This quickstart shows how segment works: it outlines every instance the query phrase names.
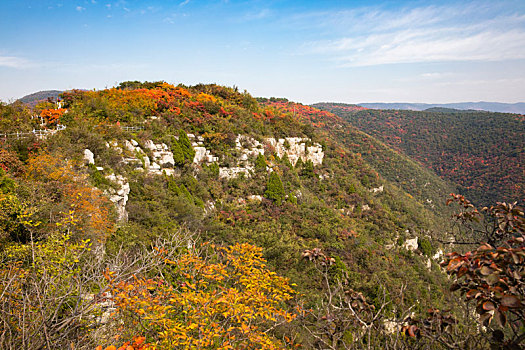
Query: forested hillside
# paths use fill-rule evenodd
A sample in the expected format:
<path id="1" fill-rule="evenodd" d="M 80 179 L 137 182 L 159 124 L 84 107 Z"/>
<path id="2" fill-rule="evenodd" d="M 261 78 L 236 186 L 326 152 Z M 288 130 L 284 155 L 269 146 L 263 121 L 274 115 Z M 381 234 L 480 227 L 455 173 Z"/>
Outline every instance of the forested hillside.
<path id="1" fill-rule="evenodd" d="M 61 92 L 63 91 L 55 90 L 48 90 L 44 91 L 41 91 L 27 95 L 19 99 L 19 101 L 25 104 L 32 106 L 34 106 L 40 102 L 45 101 L 49 100 L 47 99 L 52 99 L 56 100 Z"/>
<path id="2" fill-rule="evenodd" d="M 442 180 L 431 171 L 426 169 L 416 162 L 394 149 L 363 132 L 341 117 L 330 112 L 309 106 L 286 101 L 267 101 L 267 103 L 281 111 L 292 115 L 296 118 L 311 123 L 318 128 L 326 130 L 330 138 L 336 138 L 338 142 L 345 145 L 347 149 L 361 157 L 380 174 L 391 182 L 395 184 L 428 208 L 441 216 L 447 216 L 448 212 L 445 204 L 448 194 L 456 191 L 455 186 Z M 353 105 L 344 105 L 343 110 L 349 113 L 366 110 L 361 107 Z"/>
<path id="3" fill-rule="evenodd" d="M 518 201 L 522 203 L 525 199 L 525 119 L 524 115 L 469 111 L 425 111 L 421 112 L 396 110 L 377 110 L 349 111 L 344 104 L 316 104 L 318 108 L 332 112 L 340 116 L 362 131 L 374 136 L 433 170 L 440 176 L 458 185 L 458 191 L 480 205 L 488 205 L 497 201 Z"/>
<path id="4" fill-rule="evenodd" d="M 479 349 L 493 344 L 515 346 L 523 336 L 523 211 L 517 206 L 498 206 L 487 210 L 484 217 L 460 195 L 452 198 L 461 212 L 454 222 L 444 201 L 453 189 L 436 175 L 331 113 L 288 101 L 255 100 L 249 93 L 217 85 L 176 86 L 162 82 L 125 82 L 114 88 L 97 91 L 74 90 L 61 93 L 61 105 L 48 101 L 29 107 L 19 102 L 0 105 L 0 348 L 11 349 L 273 349 L 294 348 L 319 349 L 436 348 Z M 472 218 L 498 228 L 487 236 L 469 230 Z M 456 248 L 447 243 L 468 238 L 472 252 L 443 256 Z M 477 306 L 476 315 L 464 302 Z M 493 245 L 478 247 L 483 240 Z"/>

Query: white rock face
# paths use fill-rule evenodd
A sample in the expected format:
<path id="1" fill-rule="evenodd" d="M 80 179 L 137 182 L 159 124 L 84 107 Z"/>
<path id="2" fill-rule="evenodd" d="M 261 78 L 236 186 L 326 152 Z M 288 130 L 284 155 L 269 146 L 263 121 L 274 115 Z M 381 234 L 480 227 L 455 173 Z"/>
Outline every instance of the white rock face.
<path id="1" fill-rule="evenodd" d="M 165 168 L 161 170 L 168 176 L 172 176 L 175 175 L 176 172 L 175 169 L 171 168 Z"/>
<path id="2" fill-rule="evenodd" d="M 84 152 L 84 159 L 87 164 L 94 164 L 94 156 L 93 152 L 88 149 L 85 149 Z"/>
<path id="3" fill-rule="evenodd" d="M 144 166 L 147 170 L 151 165 L 151 164 L 150 160 L 148 156 L 145 156 L 143 157 L 144 161 Z"/>
<path id="4" fill-rule="evenodd" d="M 125 139 L 124 146 L 127 150 L 131 152 L 135 152 L 135 147 L 130 141 L 126 140 Z"/>
<path id="5" fill-rule="evenodd" d="M 312 161 L 313 165 L 317 166 L 321 165 L 324 157 L 324 152 L 321 145 L 317 143 L 307 147 L 306 143 L 310 141 L 308 138 L 289 137 L 282 139 L 268 138 L 264 140 L 270 145 L 274 147 L 278 156 L 282 158 L 286 154 L 294 166 L 300 157 L 304 162 L 308 161 Z"/>
<path id="6" fill-rule="evenodd" d="M 116 207 L 118 216 L 118 221 L 126 222 L 128 217 L 126 209 L 126 204 L 128 200 L 128 196 L 130 191 L 129 183 L 127 181 L 124 177 L 120 175 L 111 174 L 105 177 L 111 181 L 116 183 L 121 187 L 117 190 L 112 188 L 105 192 L 109 197 L 110 201 L 114 203 Z"/>
<path id="7" fill-rule="evenodd" d="M 151 140 L 147 140 L 144 145 L 147 148 L 153 151 L 154 150 L 158 149 L 157 148 L 153 141 Z"/>
<path id="8" fill-rule="evenodd" d="M 442 249 L 438 249 L 436 253 L 432 256 L 432 260 L 433 259 L 437 261 L 441 261 L 442 259 L 443 254 L 444 254 Z"/>
<path id="9" fill-rule="evenodd" d="M 218 161 L 218 157 L 214 156 L 210 151 L 203 146 L 198 145 L 192 148 L 195 150 L 195 156 L 193 162 L 194 164 L 211 163 L 216 162 Z"/>
<path id="10" fill-rule="evenodd" d="M 174 160 L 172 152 L 168 151 L 165 151 L 161 152 L 154 152 L 154 155 L 157 160 L 158 158 L 159 164 L 160 162 L 161 167 L 168 168 L 173 168 L 175 163 Z"/>
<path id="11" fill-rule="evenodd" d="M 263 144 L 251 137 L 244 135 L 238 135 L 235 141 L 235 145 L 236 149 L 241 151 L 241 154 L 239 158 L 242 161 L 246 161 L 250 158 L 256 157 L 260 154 L 264 154 L 264 149 Z"/>
<path id="12" fill-rule="evenodd" d="M 163 143 L 156 144 L 151 140 L 147 140 L 145 143 L 145 147 L 151 151 L 153 156 L 153 160 L 151 161 L 148 156 L 144 156 L 144 165 L 147 171 L 154 174 L 162 174 L 161 168 L 168 169 L 167 173 L 174 173 L 174 167 L 175 163 L 174 159 L 173 154 L 169 149 L 167 145 Z"/>
<path id="13" fill-rule="evenodd" d="M 403 247 L 407 250 L 414 251 L 418 249 L 418 239 L 416 236 L 415 238 L 406 240 L 403 245 Z"/>
<path id="14" fill-rule="evenodd" d="M 383 192 L 384 188 L 384 186 L 382 185 L 380 186 L 379 187 L 370 189 L 370 192 L 374 193 L 378 193 L 379 191 L 379 193 Z"/>
<path id="15" fill-rule="evenodd" d="M 241 174 L 242 173 L 249 177 L 251 176 L 251 171 L 253 171 L 253 168 L 249 167 L 220 167 L 219 170 L 219 178 L 223 178 L 230 179 L 235 178 Z"/>
<path id="16" fill-rule="evenodd" d="M 210 150 L 206 149 L 203 144 L 204 138 L 201 136 L 196 136 L 193 134 L 187 134 L 192 144 L 192 146 L 195 152 L 195 156 L 193 160 L 193 164 L 209 164 L 214 162 L 218 162 L 219 158 L 212 154 Z"/>

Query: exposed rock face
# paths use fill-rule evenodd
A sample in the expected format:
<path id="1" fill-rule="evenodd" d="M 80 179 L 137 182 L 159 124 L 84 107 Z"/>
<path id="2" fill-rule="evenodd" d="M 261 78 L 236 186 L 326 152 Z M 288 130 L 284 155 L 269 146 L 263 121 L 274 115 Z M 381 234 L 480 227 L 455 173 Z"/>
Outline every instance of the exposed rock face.
<path id="1" fill-rule="evenodd" d="M 195 156 L 193 160 L 193 164 L 201 164 L 205 163 L 207 164 L 215 162 L 218 162 L 219 159 L 211 153 L 211 151 L 205 148 L 203 143 L 204 139 L 202 136 L 196 136 L 192 134 L 187 134 L 191 142 L 192 142 L 192 146 L 195 152 Z"/>
<path id="2" fill-rule="evenodd" d="M 443 260 L 443 258 L 442 260 L 443 254 L 444 254 L 442 249 L 438 249 L 436 253 L 432 256 L 432 259 L 437 261 L 439 262 Z"/>
<path id="3" fill-rule="evenodd" d="M 418 239 L 416 236 L 415 238 L 406 240 L 403 246 L 406 250 L 415 251 L 418 249 Z"/>
<path id="4" fill-rule="evenodd" d="M 245 161 L 251 158 L 255 158 L 260 154 L 264 154 L 264 149 L 263 144 L 251 137 L 244 135 L 238 135 L 235 141 L 236 146 L 235 147 L 242 152 L 240 158 L 241 161 Z"/>
<path id="5" fill-rule="evenodd" d="M 243 173 L 247 176 L 250 177 L 253 170 L 253 167 L 223 167 L 219 168 L 219 178 L 225 178 L 230 179 L 239 176 L 239 174 Z"/>
<path id="6" fill-rule="evenodd" d="M 93 152 L 88 149 L 85 149 L 84 152 L 84 159 L 87 164 L 94 164 L 94 156 Z"/>
<path id="7" fill-rule="evenodd" d="M 154 172 L 159 170 L 161 168 L 173 168 L 175 164 L 173 154 L 169 149 L 167 145 L 163 143 L 155 144 L 152 140 L 149 140 L 145 143 L 145 147 L 151 150 L 153 155 L 153 160 L 154 162 L 151 167 Z M 160 166 L 160 168 L 155 167 L 153 170 L 153 164 L 156 164 Z"/>
<path id="8" fill-rule="evenodd" d="M 128 216 L 126 209 L 126 204 L 128 200 L 128 196 L 130 191 L 129 183 L 127 181 L 124 177 L 120 175 L 111 174 L 105 177 L 111 181 L 116 183 L 121 187 L 117 190 L 111 188 L 105 193 L 109 195 L 109 199 L 115 204 L 117 211 L 119 221 L 127 222 Z"/>
<path id="9" fill-rule="evenodd" d="M 218 161 L 218 157 L 212 155 L 210 151 L 203 146 L 194 146 L 193 148 L 195 151 L 195 156 L 193 162 L 194 164 L 211 163 L 216 162 Z"/>
<path id="10" fill-rule="evenodd" d="M 379 187 L 370 189 L 370 192 L 374 193 L 378 193 L 379 191 L 379 193 L 383 192 L 384 188 L 384 186 L 382 185 L 380 186 Z"/>
<path id="11" fill-rule="evenodd" d="M 265 141 L 269 144 L 274 147 L 276 152 L 279 157 L 283 157 L 285 153 L 294 166 L 300 157 L 304 162 L 308 161 L 312 161 L 313 165 L 316 166 L 321 165 L 324 157 L 324 152 L 320 144 L 316 143 L 310 146 L 307 146 L 307 142 L 311 140 L 307 138 L 290 137 L 282 139 L 268 138 Z"/>

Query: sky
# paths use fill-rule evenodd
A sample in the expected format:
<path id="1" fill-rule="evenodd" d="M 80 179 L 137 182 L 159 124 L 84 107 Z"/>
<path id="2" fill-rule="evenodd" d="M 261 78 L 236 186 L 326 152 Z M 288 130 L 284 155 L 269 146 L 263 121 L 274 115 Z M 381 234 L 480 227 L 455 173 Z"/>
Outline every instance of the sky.
<path id="1" fill-rule="evenodd" d="M 472 101 L 525 102 L 525 0 L 471 1 L 343 1 L 215 0 L 142 1 L 124 0 L 0 0 L 0 100 L 6 102 L 40 90 L 101 89 L 129 80 L 164 81 L 177 84 L 215 83 L 246 90 L 254 96 L 283 97 L 303 103 L 328 102 L 362 103 L 367 102 L 409 102 L 444 103 Z"/>

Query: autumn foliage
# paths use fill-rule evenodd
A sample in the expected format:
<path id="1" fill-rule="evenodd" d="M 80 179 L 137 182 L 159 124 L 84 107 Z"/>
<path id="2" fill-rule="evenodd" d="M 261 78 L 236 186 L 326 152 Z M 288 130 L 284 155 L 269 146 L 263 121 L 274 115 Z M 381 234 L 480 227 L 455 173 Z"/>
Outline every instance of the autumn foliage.
<path id="1" fill-rule="evenodd" d="M 125 327 L 124 334 L 133 336 L 133 332 L 145 335 L 148 343 L 162 349 L 281 349 L 287 345 L 274 337 L 270 331 L 278 325 L 291 322 L 295 317 L 285 306 L 292 298 L 294 293 L 287 280 L 268 270 L 260 248 L 246 244 L 237 244 L 230 247 L 211 247 L 206 252 L 213 254 L 205 258 L 190 250 L 175 261 L 166 259 L 166 268 L 172 274 L 166 279 L 135 276 L 131 281 L 113 281 L 111 272 L 106 273 L 107 279 L 112 286 L 119 317 L 124 320 Z"/>
<path id="2" fill-rule="evenodd" d="M 40 115 L 44 120 L 46 125 L 49 126 L 53 126 L 59 124 L 60 120 L 61 116 L 62 117 L 66 110 L 61 108 L 57 108 L 59 109 L 43 109 L 40 114 Z"/>

